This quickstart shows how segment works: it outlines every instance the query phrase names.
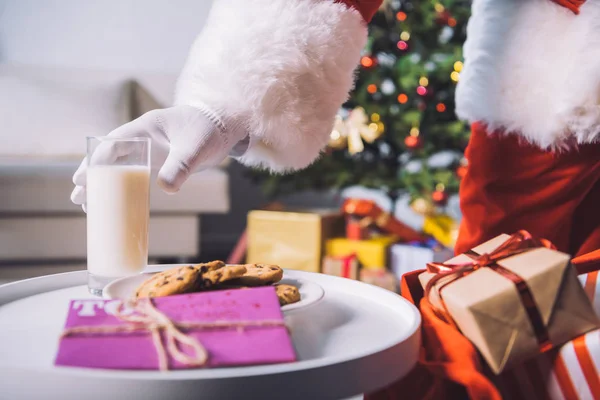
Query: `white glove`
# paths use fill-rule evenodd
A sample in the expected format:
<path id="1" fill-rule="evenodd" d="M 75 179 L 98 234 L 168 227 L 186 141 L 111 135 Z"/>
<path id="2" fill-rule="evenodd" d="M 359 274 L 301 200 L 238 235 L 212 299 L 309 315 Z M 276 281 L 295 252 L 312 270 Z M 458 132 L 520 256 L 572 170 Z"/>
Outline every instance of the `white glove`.
<path id="1" fill-rule="evenodd" d="M 153 169 L 159 169 L 157 182 L 162 189 L 169 193 L 177 192 L 190 175 L 205 168 L 217 165 L 229 155 L 236 156 L 242 155 L 249 144 L 245 130 L 240 123 L 231 123 L 225 126 L 218 116 L 209 111 L 190 106 L 177 106 L 169 108 L 151 111 L 111 132 L 108 136 L 117 138 L 140 137 L 150 137 L 152 142 L 151 146 L 152 150 L 151 159 Z M 86 200 L 86 179 L 87 161 L 85 158 L 72 178 L 76 186 L 71 196 L 72 202 L 85 208 Z M 119 154 L 107 144 L 99 155 L 105 161 L 114 160 L 123 155 L 123 147 L 119 147 Z"/>

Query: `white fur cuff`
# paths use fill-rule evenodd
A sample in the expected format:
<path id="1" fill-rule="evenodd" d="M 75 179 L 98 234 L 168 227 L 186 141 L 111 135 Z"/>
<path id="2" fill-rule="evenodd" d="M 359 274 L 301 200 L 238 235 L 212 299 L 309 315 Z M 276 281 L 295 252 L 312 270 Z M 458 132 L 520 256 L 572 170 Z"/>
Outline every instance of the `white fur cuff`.
<path id="1" fill-rule="evenodd" d="M 576 139 L 580 144 L 600 140 L 600 1 L 587 1 L 581 8 L 581 13 L 577 15 L 549 0 L 474 0 L 472 8 L 472 15 L 468 25 L 468 36 L 464 48 L 465 64 L 456 93 L 456 110 L 459 117 L 470 122 L 481 122 L 487 124 L 490 131 L 499 129 L 508 132 L 517 132 L 529 141 L 543 148 L 558 148 Z"/>
<path id="2" fill-rule="evenodd" d="M 354 72 L 367 38 L 367 27 L 358 11 L 330 0 L 216 0 L 203 32 L 196 39 L 178 83 L 176 104 L 205 104 L 220 114 L 226 126 L 230 120 L 243 121 L 250 136 L 250 147 L 239 160 L 246 165 L 266 167 L 274 171 L 281 171 L 304 168 L 314 161 L 328 142 L 336 113 L 347 98 L 354 81 Z"/>

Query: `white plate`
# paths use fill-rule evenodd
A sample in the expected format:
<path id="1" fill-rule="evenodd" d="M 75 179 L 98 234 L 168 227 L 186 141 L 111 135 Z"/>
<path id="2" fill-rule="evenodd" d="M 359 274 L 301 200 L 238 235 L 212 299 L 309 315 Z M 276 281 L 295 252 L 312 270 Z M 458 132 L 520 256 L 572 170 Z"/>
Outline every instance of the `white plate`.
<path id="1" fill-rule="evenodd" d="M 284 270 L 284 275 L 280 283 L 296 286 L 299 290 L 301 297 L 299 302 L 283 306 L 282 311 L 286 313 L 311 306 L 319 302 L 324 296 L 324 290 L 320 285 L 312 281 L 302 278 L 293 278 L 287 277 Z M 107 299 L 126 299 L 131 298 L 137 288 L 147 279 L 156 272 L 155 271 L 117 279 L 106 286 L 103 291 L 103 297 Z"/>

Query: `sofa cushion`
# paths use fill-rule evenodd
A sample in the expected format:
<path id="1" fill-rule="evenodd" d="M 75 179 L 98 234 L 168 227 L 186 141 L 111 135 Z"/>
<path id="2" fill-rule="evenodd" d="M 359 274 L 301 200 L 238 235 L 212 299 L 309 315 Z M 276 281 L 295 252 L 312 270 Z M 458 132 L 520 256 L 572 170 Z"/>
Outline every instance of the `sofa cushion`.
<path id="1" fill-rule="evenodd" d="M 131 91 L 124 78 L 107 71 L 99 71 L 0 64 L 0 155 L 37 157 L 42 156 L 49 156 L 65 158 L 78 157 L 85 153 L 85 136 L 102 136 L 129 120 Z"/>
<path id="2" fill-rule="evenodd" d="M 86 258 L 86 219 L 84 215 L 62 216 L 39 216 L 21 216 L 5 218 L 0 218 L 0 261 L 33 260 L 81 260 Z M 194 257 L 198 255 L 200 250 L 199 246 L 200 220 L 197 216 L 189 215 L 173 215 L 171 216 L 151 216 L 149 224 L 149 257 Z M 3 271 L 0 265 L 0 273 Z"/>
<path id="3" fill-rule="evenodd" d="M 72 176 L 80 161 L 66 161 L 17 158 L 0 158 L 0 213 L 82 213 L 81 208 L 71 203 L 70 194 L 73 189 Z M 230 204 L 229 197 L 229 180 L 227 172 L 217 168 L 213 168 L 192 175 L 176 195 L 168 195 L 161 190 L 152 181 L 150 201 L 151 213 L 225 213 L 229 211 Z"/>

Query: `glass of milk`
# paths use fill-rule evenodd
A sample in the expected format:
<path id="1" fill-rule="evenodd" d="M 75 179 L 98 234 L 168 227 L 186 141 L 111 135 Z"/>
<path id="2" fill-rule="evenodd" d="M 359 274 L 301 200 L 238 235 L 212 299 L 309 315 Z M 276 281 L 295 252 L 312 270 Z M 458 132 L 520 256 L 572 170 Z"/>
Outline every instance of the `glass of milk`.
<path id="1" fill-rule="evenodd" d="M 124 139 L 105 137 L 87 137 L 87 202 L 86 206 L 87 216 L 87 251 L 88 285 L 90 293 L 101 296 L 103 288 L 114 279 L 141 273 L 147 265 L 148 257 L 149 190 L 150 176 L 150 151 L 151 143 L 149 138 L 130 138 Z"/>

